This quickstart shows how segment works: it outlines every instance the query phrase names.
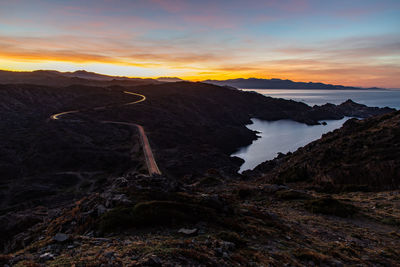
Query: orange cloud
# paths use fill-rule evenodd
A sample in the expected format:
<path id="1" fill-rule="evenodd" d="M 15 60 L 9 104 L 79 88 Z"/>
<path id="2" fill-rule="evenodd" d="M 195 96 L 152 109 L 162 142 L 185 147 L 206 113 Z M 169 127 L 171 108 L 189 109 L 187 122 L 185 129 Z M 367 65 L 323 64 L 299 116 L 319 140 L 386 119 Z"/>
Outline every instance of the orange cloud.
<path id="1" fill-rule="evenodd" d="M 30 62 L 38 62 L 53 61 L 61 71 L 65 63 L 79 63 L 84 68 L 85 64 L 107 64 L 121 67 L 115 67 L 109 74 L 113 74 L 125 66 L 132 66 L 152 70 L 155 76 L 163 75 L 180 76 L 187 79 L 196 80 L 211 79 L 246 78 L 252 77 L 263 78 L 286 78 L 298 81 L 316 81 L 357 86 L 365 86 L 400 87 L 400 65 L 398 60 L 400 56 L 399 42 L 392 38 L 386 38 L 382 41 L 378 38 L 370 38 L 355 40 L 347 40 L 346 45 L 338 46 L 333 42 L 329 44 L 318 44 L 314 46 L 290 46 L 270 49 L 254 45 L 251 49 L 245 46 L 234 47 L 217 43 L 211 45 L 207 48 L 201 49 L 208 40 L 195 43 L 196 39 L 184 38 L 177 40 L 155 40 L 151 41 L 138 39 L 133 42 L 128 38 L 121 39 L 84 37 L 75 35 L 62 35 L 47 37 L 26 37 L 4 36 L 0 39 L 0 59 L 17 62 L 21 66 Z M 10 67 L 0 65 L 1 69 Z M 127 76 L 136 76 L 134 72 Z"/>

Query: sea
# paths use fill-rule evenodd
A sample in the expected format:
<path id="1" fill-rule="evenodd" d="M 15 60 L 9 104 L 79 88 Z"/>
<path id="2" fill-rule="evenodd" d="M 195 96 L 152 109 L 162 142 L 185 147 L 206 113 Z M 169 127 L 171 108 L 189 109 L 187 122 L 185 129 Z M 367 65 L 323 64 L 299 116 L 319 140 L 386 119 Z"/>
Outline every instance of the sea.
<path id="1" fill-rule="evenodd" d="M 259 132 L 259 138 L 248 146 L 241 148 L 231 156 L 236 156 L 245 160 L 239 172 L 255 168 L 256 166 L 265 161 L 274 159 L 280 153 L 293 152 L 299 148 L 306 145 L 311 142 L 320 138 L 323 134 L 341 127 L 348 118 L 337 120 L 324 120 L 328 125 L 319 125 L 311 126 L 301 123 L 289 120 L 265 121 L 253 118 L 252 123 L 245 127 Z M 263 95 L 278 98 L 303 102 L 311 106 L 316 105 L 322 105 L 327 103 L 340 104 L 350 99 L 355 102 L 369 106 L 378 107 L 390 107 L 400 109 L 400 90 L 373 90 L 369 89 L 363 90 L 306 90 L 266 89 L 240 89 L 244 91 L 254 91 Z"/>

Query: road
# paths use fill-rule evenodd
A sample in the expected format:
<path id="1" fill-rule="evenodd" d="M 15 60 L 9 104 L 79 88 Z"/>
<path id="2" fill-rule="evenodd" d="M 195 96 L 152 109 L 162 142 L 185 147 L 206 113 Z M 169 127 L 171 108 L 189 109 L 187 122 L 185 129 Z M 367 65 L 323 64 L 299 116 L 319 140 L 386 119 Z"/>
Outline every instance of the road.
<path id="1" fill-rule="evenodd" d="M 122 104 L 113 105 L 94 107 L 96 108 L 92 108 L 92 110 L 103 110 L 105 109 L 119 106 L 123 106 L 135 104 L 142 102 L 146 100 L 146 97 L 143 95 L 127 91 L 123 91 L 123 93 L 127 94 L 134 95 L 141 97 L 141 99 L 136 101 L 126 103 Z M 49 117 L 53 120 L 57 120 L 60 119 L 61 116 L 68 114 L 76 113 L 91 110 L 89 109 L 87 110 L 74 110 L 58 113 L 52 115 Z"/>
<path id="2" fill-rule="evenodd" d="M 123 125 L 132 126 L 137 128 L 140 137 L 140 141 L 142 146 L 145 159 L 148 170 L 150 176 L 157 175 L 161 175 L 161 172 L 158 167 L 156 162 L 150 145 L 146 134 L 142 125 L 128 122 L 105 121 L 101 121 L 101 123 L 107 123 Z M 141 97 L 139 100 L 122 104 L 96 107 L 91 109 L 79 110 L 73 110 L 59 113 L 51 115 L 50 118 L 52 120 L 59 120 L 63 116 L 67 114 L 77 113 L 85 111 L 94 110 L 103 110 L 109 108 L 120 106 L 124 106 L 136 104 L 145 101 L 146 97 L 143 95 L 132 92 L 126 91 L 122 92 L 126 94 L 135 95 Z"/>
<path id="3" fill-rule="evenodd" d="M 133 126 L 137 128 L 139 133 L 140 139 L 144 154 L 146 163 L 148 169 L 149 175 L 153 176 L 154 175 L 161 175 L 161 172 L 158 167 L 156 162 L 150 145 L 146 134 L 143 127 L 142 126 L 138 124 L 125 122 L 107 121 L 101 121 L 102 123 L 106 123 L 117 124 L 122 125 Z"/>

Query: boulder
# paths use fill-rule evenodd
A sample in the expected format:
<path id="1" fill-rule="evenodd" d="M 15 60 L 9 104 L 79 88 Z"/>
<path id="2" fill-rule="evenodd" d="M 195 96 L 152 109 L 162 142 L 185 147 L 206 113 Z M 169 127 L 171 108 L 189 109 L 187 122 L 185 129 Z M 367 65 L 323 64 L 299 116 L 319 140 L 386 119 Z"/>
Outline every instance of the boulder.
<path id="1" fill-rule="evenodd" d="M 64 242 L 69 239 L 69 235 L 62 233 L 57 233 L 53 238 L 54 241 L 60 242 Z"/>

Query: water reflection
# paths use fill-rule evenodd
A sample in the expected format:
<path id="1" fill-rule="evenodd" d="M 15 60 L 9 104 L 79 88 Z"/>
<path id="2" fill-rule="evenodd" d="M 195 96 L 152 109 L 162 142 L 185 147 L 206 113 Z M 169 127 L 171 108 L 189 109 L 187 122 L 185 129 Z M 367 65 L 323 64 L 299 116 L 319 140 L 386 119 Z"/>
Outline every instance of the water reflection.
<path id="1" fill-rule="evenodd" d="M 251 145 L 242 148 L 232 155 L 239 157 L 245 160 L 245 163 L 241 166 L 240 171 L 241 173 L 245 170 L 252 169 L 262 162 L 275 158 L 279 152 L 286 153 L 290 151 L 293 152 L 298 148 L 320 138 L 325 133 L 341 127 L 348 118 L 345 118 L 341 120 L 327 120 L 327 125 L 321 125 L 309 126 L 305 124 L 289 120 L 269 121 L 264 121 L 257 119 L 252 119 L 253 124 L 247 125 L 249 129 L 260 132 L 260 138 L 254 141 Z"/>

